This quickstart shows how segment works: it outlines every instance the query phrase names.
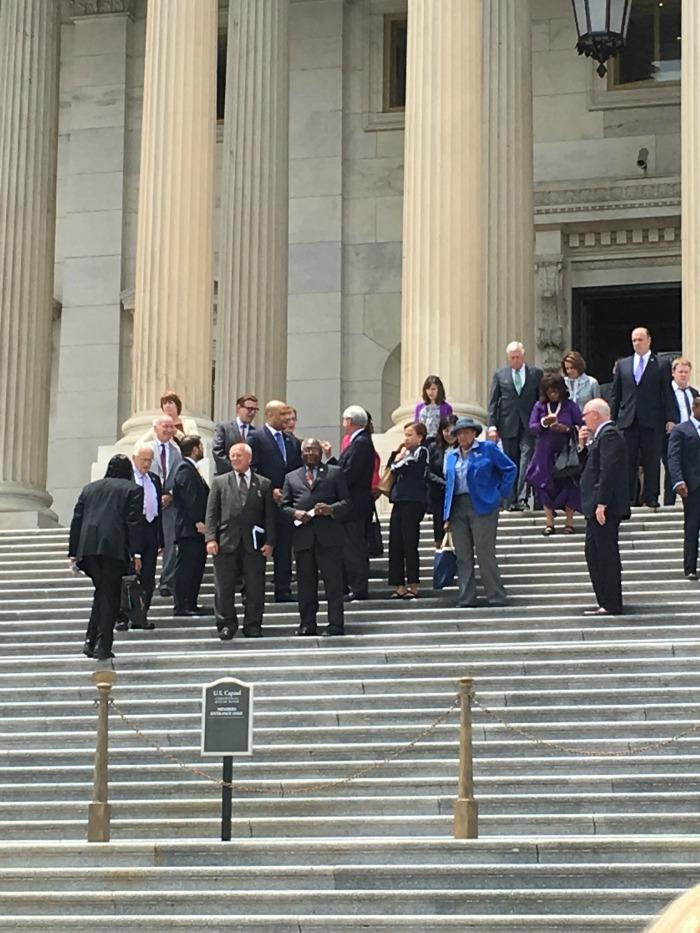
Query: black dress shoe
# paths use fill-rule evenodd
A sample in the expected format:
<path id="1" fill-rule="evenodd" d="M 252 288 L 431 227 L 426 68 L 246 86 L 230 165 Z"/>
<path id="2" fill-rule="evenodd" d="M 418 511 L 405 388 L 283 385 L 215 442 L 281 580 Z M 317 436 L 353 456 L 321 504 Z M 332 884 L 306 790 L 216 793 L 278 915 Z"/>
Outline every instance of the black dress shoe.
<path id="1" fill-rule="evenodd" d="M 87 640 L 83 644 L 82 652 L 86 657 L 90 658 L 94 658 L 94 646 L 90 644 L 91 643 Z"/>
<path id="2" fill-rule="evenodd" d="M 294 635 L 301 636 L 315 636 L 319 633 L 316 627 L 304 627 L 300 626 Z"/>
<path id="3" fill-rule="evenodd" d="M 653 500 L 649 501 L 644 504 L 649 508 L 654 509 L 659 509 L 660 505 L 658 500 Z"/>
<path id="4" fill-rule="evenodd" d="M 244 627 L 243 632 L 244 637 L 249 638 L 262 638 L 262 631 L 260 627 L 254 626 L 256 627 Z"/>
<path id="5" fill-rule="evenodd" d="M 324 632 L 324 636 L 341 636 L 345 634 L 344 629 L 345 628 L 341 628 L 328 626 Z"/>
<path id="6" fill-rule="evenodd" d="M 190 610 L 182 609 L 175 609 L 173 613 L 173 617 L 198 617 L 198 613 Z"/>
<path id="7" fill-rule="evenodd" d="M 116 658 L 113 652 L 101 652 L 95 651 L 93 658 L 98 661 L 105 661 Z"/>
<path id="8" fill-rule="evenodd" d="M 131 623 L 131 629 L 134 630 L 138 629 L 147 630 L 151 630 L 155 629 L 155 624 L 151 621 L 147 620 L 141 625 Z"/>
<path id="9" fill-rule="evenodd" d="M 213 607 L 209 608 L 201 606 L 196 606 L 192 613 L 194 615 L 203 616 L 207 616 L 214 615 Z"/>
<path id="10" fill-rule="evenodd" d="M 230 640 L 234 637 L 236 629 L 230 626 L 223 626 L 219 631 L 219 637 L 222 641 L 225 640 Z"/>
<path id="11" fill-rule="evenodd" d="M 688 572 L 690 573 L 685 573 L 685 578 L 689 580 L 698 581 L 699 577 L 697 572 Z"/>
<path id="12" fill-rule="evenodd" d="M 172 597 L 173 593 L 167 586 L 164 586 L 159 588 L 159 595 L 165 598 Z"/>
<path id="13" fill-rule="evenodd" d="M 127 631 L 129 627 L 129 623 L 128 619 L 119 619 L 115 625 L 115 631 Z"/>

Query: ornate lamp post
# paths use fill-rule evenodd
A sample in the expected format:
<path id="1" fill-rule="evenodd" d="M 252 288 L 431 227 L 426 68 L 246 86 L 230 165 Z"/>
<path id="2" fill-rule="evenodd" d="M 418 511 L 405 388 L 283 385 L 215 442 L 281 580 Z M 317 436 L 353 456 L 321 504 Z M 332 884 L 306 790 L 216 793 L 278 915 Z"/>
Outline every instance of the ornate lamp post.
<path id="1" fill-rule="evenodd" d="M 620 52 L 625 45 L 632 0 L 572 0 L 574 15 L 578 36 L 577 51 L 599 62 L 597 73 L 601 78 L 607 73 L 606 62 Z"/>

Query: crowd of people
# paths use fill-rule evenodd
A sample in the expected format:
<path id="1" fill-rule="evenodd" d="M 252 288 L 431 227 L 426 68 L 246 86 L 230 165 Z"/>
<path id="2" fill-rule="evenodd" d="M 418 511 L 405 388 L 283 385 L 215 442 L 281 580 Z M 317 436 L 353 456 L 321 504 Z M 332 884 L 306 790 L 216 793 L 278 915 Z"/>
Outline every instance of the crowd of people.
<path id="1" fill-rule="evenodd" d="M 690 384 L 691 362 L 681 357 L 669 363 L 652 352 L 650 331 L 639 326 L 631 332 L 632 354 L 617 361 L 609 395 L 586 371 L 585 361 L 576 350 L 564 355 L 560 372 L 546 373 L 527 362 L 524 345 L 515 341 L 506 348 L 507 365 L 493 373 L 487 423 L 454 414 L 439 376 L 427 377 L 412 421 L 403 427 L 403 440 L 381 475 L 370 413 L 354 404 L 342 413 L 343 440 L 337 458 L 329 441 L 295 436 L 297 411 L 283 400 L 266 402 L 261 425 L 255 424 L 261 406 L 252 392 L 238 398 L 232 420 L 217 424 L 211 451 L 215 475 L 210 488 L 197 466 L 207 453 L 195 423 L 181 417 L 183 406 L 176 392 L 166 392 L 151 430 L 138 441 L 131 458 L 118 454 L 110 460 L 105 478 L 85 486 L 77 502 L 70 531 L 69 555 L 72 568 L 91 577 L 96 590 L 83 653 L 102 660 L 112 657 L 113 629 L 154 628 L 146 615 L 156 588 L 156 558 L 162 553 L 162 571 L 157 586 L 161 597 L 172 597 L 175 617 L 198 617 L 212 612 L 198 603 L 207 554 L 212 557 L 215 591 L 213 612 L 220 639 L 231 640 L 238 630 L 237 599 L 242 603 L 244 637 L 263 635 L 266 563 L 272 560 L 274 602 L 299 604 L 299 636 L 317 635 L 320 577 L 327 597 L 328 635 L 344 634 L 344 603 L 369 599 L 369 532 L 378 495 L 387 494 L 392 504 L 389 526 L 388 580 L 391 600 L 414 601 L 420 594 L 419 533 L 424 514 L 431 513 L 436 550 L 450 534 L 457 558 L 458 606 L 476 606 L 476 561 L 488 605 L 503 606 L 507 598 L 496 556 L 496 534 L 501 510 L 542 509 L 545 537 L 557 534 L 556 512 L 565 514 L 564 534 L 575 534 L 574 514 L 586 517 L 586 557 L 597 601 L 588 614 L 609 615 L 623 612 L 618 527 L 636 501 L 654 509 L 659 506 L 661 461 L 666 467 L 665 503 L 682 498 L 685 518 L 684 573 L 696 580 L 700 527 L 700 398 Z M 145 611 L 137 623 L 121 610 L 121 580 L 131 569 L 140 576 Z M 293 594 L 293 560 L 296 568 L 296 590 Z"/>

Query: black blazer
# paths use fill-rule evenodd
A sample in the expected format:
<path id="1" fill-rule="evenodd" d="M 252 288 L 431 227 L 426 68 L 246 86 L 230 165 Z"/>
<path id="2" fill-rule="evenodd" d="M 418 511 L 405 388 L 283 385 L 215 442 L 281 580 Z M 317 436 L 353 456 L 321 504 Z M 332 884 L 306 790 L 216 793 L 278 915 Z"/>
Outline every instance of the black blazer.
<path id="1" fill-rule="evenodd" d="M 585 465 L 580 479 L 583 513 L 586 518 L 593 518 L 598 505 L 606 505 L 609 516 L 622 519 L 630 517 L 630 500 L 627 447 L 622 433 L 610 422 L 603 426 L 598 435 L 584 451 Z"/>
<path id="2" fill-rule="evenodd" d="M 273 500 L 271 483 L 268 479 L 251 472 L 250 485 L 245 503 L 241 504 L 238 476 L 232 471 L 227 474 L 214 477 L 206 508 L 206 541 L 217 541 L 224 553 L 234 553 L 241 545 L 246 552 L 252 553 L 264 544 L 274 547 L 276 540 L 276 521 L 278 509 Z M 264 529 L 264 534 L 256 536 L 256 548 L 253 541 L 253 526 Z"/>
<path id="3" fill-rule="evenodd" d="M 672 487 L 678 483 L 684 482 L 688 488 L 689 492 L 694 492 L 700 485 L 700 437 L 692 421 L 687 421 L 675 426 L 670 433 L 668 441 L 668 450 L 667 467 Z"/>
<path id="4" fill-rule="evenodd" d="M 237 421 L 235 419 L 229 422 L 223 422 L 216 425 L 212 446 L 212 451 L 215 464 L 215 475 L 222 475 L 232 471 L 229 456 L 230 447 L 243 440 Z M 250 424 L 245 442 L 249 443 L 255 431 L 254 427 Z"/>
<path id="5" fill-rule="evenodd" d="M 69 556 L 77 559 L 78 563 L 85 557 L 100 556 L 127 562 L 136 554 L 140 553 L 142 538 L 143 489 L 130 479 L 104 478 L 88 484 L 82 491 L 75 506 L 69 534 Z"/>
<path id="6" fill-rule="evenodd" d="M 681 423 L 681 418 L 687 416 L 685 405 L 681 414 L 679 400 L 672 386 L 671 387 L 671 391 L 675 404 L 675 417 L 672 419 L 677 423 Z M 699 394 L 697 389 L 691 386 L 687 387 L 691 394 L 693 400 L 697 398 Z M 692 410 L 692 403 L 691 405 L 691 412 Z"/>
<path id="7" fill-rule="evenodd" d="M 151 525 L 155 525 L 155 531 L 157 536 L 158 548 L 163 548 L 165 544 L 162 525 L 162 493 L 163 495 L 161 480 L 157 474 L 149 471 L 149 475 L 155 487 L 156 491 L 158 512 L 157 517 Z M 149 524 L 144 513 L 142 511 L 142 529 L 148 532 Z"/>
<path id="8" fill-rule="evenodd" d="M 294 526 L 293 537 L 293 546 L 296 551 L 307 550 L 313 547 L 315 542 L 324 547 L 342 547 L 345 537 L 342 519 L 350 513 L 351 508 L 346 480 L 339 466 L 322 464 L 317 468 L 317 475 L 312 489 L 308 485 L 306 479 L 307 468 L 303 466 L 289 474 L 285 478 L 282 508 L 289 521 L 293 523 L 295 510 L 310 511 L 317 503 L 322 502 L 331 506 L 331 516 L 315 516 L 310 523 Z"/>
<path id="9" fill-rule="evenodd" d="M 268 478 L 271 482 L 273 489 L 283 489 L 284 479 L 287 473 L 299 468 L 302 464 L 300 453 L 300 446 L 283 431 L 281 431 L 285 446 L 286 454 L 286 464 L 275 439 L 267 428 L 263 426 L 250 437 L 249 443 L 253 452 L 252 470 Z"/>
<path id="10" fill-rule="evenodd" d="M 337 460 L 333 457 L 327 462 L 332 465 L 338 465 L 342 471 L 345 478 L 352 507 L 345 520 L 350 521 L 369 520 L 373 514 L 374 506 L 374 500 L 372 494 L 372 480 L 374 472 L 375 452 L 371 437 L 364 429 L 355 438 L 343 452 Z"/>
<path id="11" fill-rule="evenodd" d="M 401 460 L 393 470 L 394 476 L 394 484 L 391 490 L 390 497 L 390 502 L 414 502 L 426 505 L 427 495 L 427 481 L 429 469 L 429 455 L 427 447 L 422 444 L 416 452 L 416 459 Z"/>
<path id="12" fill-rule="evenodd" d="M 529 421 L 532 410 L 539 397 L 539 388 L 543 373 L 540 368 L 526 364 L 526 379 L 519 396 L 513 383 L 512 369 L 508 367 L 498 369 L 494 374 L 492 382 L 488 410 L 488 424 L 496 427 L 503 438 L 517 438 L 521 429 L 529 433 Z"/>
<path id="13" fill-rule="evenodd" d="M 611 400 L 611 414 L 617 425 L 623 430 L 632 426 L 636 422 L 641 427 L 663 430 L 667 421 L 677 421 L 677 407 L 671 385 L 671 377 L 670 363 L 661 360 L 652 352 L 649 359 L 638 387 L 634 379 L 634 355 L 620 360 L 614 377 Z"/>
<path id="14" fill-rule="evenodd" d="M 173 483 L 173 506 L 175 510 L 175 540 L 201 537 L 196 528 L 196 522 L 205 522 L 207 501 L 209 490 L 208 485 L 190 460 L 184 458 L 177 469 Z"/>

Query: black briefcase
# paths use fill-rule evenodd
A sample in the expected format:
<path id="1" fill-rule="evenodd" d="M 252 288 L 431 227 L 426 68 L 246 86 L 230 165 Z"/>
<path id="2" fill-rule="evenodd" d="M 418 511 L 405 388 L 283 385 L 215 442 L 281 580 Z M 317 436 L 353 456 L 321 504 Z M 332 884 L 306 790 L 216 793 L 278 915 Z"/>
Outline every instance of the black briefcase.
<path id="1" fill-rule="evenodd" d="M 367 527 L 367 533 L 366 538 L 369 557 L 374 558 L 382 556 L 384 551 L 381 526 L 375 505 L 373 517 Z"/>
<path id="2" fill-rule="evenodd" d="M 146 621 L 146 603 L 145 592 L 139 576 L 135 573 L 131 573 L 122 577 L 121 586 L 121 603 L 120 607 L 121 613 L 127 617 L 134 627 L 142 627 Z"/>

